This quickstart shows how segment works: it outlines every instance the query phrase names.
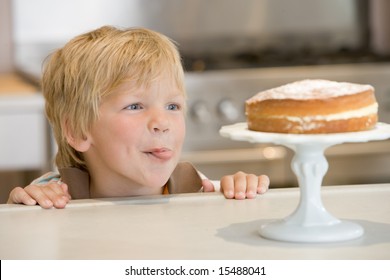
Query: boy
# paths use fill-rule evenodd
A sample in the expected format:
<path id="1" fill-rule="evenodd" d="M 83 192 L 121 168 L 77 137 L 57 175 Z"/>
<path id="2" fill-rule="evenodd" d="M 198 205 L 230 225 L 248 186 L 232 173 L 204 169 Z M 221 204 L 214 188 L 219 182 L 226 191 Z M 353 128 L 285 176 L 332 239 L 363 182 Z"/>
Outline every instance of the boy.
<path id="1" fill-rule="evenodd" d="M 207 179 L 200 180 L 197 172 L 189 163 L 178 163 L 185 134 L 185 115 L 186 107 L 185 98 L 184 75 L 179 54 L 174 44 L 166 37 L 158 33 L 145 29 L 133 29 L 121 30 L 106 26 L 76 37 L 52 55 L 45 65 L 42 82 L 43 93 L 46 101 L 46 113 L 52 127 L 58 147 L 56 162 L 60 174 L 50 174 L 37 180 L 25 188 L 17 187 L 11 191 L 8 203 L 38 204 L 45 208 L 64 208 L 70 199 L 132 196 L 203 191 L 214 191 L 214 185 Z M 269 183 L 268 177 L 239 172 L 234 175 L 225 176 L 221 180 L 221 189 L 226 197 L 240 199 L 251 198 L 267 190 Z"/>

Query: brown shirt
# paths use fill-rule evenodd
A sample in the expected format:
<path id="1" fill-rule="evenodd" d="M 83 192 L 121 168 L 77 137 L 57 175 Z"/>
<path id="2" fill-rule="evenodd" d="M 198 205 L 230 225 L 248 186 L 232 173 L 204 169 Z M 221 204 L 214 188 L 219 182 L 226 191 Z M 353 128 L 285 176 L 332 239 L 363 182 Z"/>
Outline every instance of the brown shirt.
<path id="1" fill-rule="evenodd" d="M 199 192 L 202 187 L 202 180 L 193 165 L 187 162 L 180 162 L 176 167 L 167 183 L 164 188 L 164 194 L 190 193 Z M 90 180 L 89 173 L 80 169 L 72 167 L 67 168 L 63 168 L 59 169 L 61 177 L 61 181 L 68 185 L 70 196 L 71 194 L 72 199 L 85 199 L 90 198 Z"/>

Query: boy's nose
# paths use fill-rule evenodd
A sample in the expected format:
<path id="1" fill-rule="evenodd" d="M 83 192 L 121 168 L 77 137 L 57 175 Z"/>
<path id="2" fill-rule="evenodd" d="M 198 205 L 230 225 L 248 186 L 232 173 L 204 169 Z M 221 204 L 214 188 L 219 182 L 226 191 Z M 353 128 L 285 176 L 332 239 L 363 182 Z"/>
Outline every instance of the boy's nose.
<path id="1" fill-rule="evenodd" d="M 168 131 L 169 131 L 169 121 L 165 114 L 161 112 L 155 112 L 152 116 L 150 120 L 149 125 L 150 130 L 154 133 L 164 133 Z"/>
<path id="2" fill-rule="evenodd" d="M 166 128 L 163 128 L 163 129 L 159 127 L 155 127 L 154 130 L 155 133 L 163 132 L 163 133 L 168 131 L 170 129 Z"/>

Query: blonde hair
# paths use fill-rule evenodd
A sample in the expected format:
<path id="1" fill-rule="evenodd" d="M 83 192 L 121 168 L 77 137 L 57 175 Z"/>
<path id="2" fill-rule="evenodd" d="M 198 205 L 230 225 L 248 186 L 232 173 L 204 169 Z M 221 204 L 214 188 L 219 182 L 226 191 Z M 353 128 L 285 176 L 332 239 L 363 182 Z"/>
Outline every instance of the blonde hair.
<path id="1" fill-rule="evenodd" d="M 75 137 L 82 138 L 88 133 L 94 121 L 98 119 L 99 106 L 102 99 L 113 92 L 119 85 L 126 81 L 134 81 L 138 87 L 142 85 L 147 86 L 161 75 L 163 71 L 169 73 L 176 82 L 179 89 L 185 94 L 183 70 L 179 53 L 174 43 L 167 37 L 151 30 L 140 28 L 132 28 L 123 30 L 108 26 L 104 26 L 98 29 L 78 36 L 71 40 L 61 49 L 54 52 L 45 62 L 42 84 L 43 93 L 46 101 L 46 113 L 53 130 L 58 147 L 56 158 L 56 167 L 75 167 L 86 169 L 85 162 L 81 153 L 75 150 L 67 141 L 64 129 L 69 129 Z"/>

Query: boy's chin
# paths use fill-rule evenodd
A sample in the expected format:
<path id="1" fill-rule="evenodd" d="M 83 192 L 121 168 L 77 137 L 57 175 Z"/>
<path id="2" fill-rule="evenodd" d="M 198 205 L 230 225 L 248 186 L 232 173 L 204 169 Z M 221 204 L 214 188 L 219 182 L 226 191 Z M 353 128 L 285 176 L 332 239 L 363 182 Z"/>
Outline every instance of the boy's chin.
<path id="1" fill-rule="evenodd" d="M 147 187 L 155 189 L 160 189 L 164 187 L 168 182 L 170 178 L 170 176 L 164 176 L 164 178 L 156 178 L 156 180 L 154 180 L 151 178 L 149 179 L 152 179 L 147 181 L 149 182 L 146 182 L 145 186 L 149 186 Z"/>
<path id="2" fill-rule="evenodd" d="M 154 170 L 154 172 L 151 172 L 150 176 L 147 178 L 150 184 L 148 185 L 155 187 L 161 187 L 165 186 L 172 175 L 172 174 L 175 169 L 176 165 L 174 165 L 158 170 Z"/>

